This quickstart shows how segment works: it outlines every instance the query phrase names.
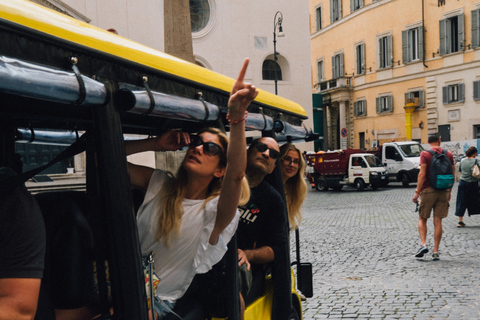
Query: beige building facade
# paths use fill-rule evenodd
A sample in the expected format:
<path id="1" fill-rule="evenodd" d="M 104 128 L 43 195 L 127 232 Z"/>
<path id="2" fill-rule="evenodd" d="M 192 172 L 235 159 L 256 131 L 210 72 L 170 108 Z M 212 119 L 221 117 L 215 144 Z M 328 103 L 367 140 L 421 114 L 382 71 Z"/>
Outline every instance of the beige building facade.
<path id="1" fill-rule="evenodd" d="M 384 142 L 414 140 L 425 143 L 429 132 L 440 131 L 443 141 L 473 139 L 480 138 L 480 2 L 472 0 L 457 1 L 429 0 L 310 0 L 310 18 L 312 81 L 314 92 L 322 95 L 325 120 L 326 149 L 333 149 L 353 147 L 370 149 Z"/>

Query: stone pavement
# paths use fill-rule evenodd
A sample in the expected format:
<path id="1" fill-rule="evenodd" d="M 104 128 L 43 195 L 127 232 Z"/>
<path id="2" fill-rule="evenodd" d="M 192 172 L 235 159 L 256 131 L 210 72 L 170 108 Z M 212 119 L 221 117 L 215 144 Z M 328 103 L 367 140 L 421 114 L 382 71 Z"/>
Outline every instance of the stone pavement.
<path id="1" fill-rule="evenodd" d="M 373 191 L 369 188 L 362 192 L 347 187 L 338 192 L 333 191 L 321 192 L 310 189 L 303 207 L 304 216 L 300 229 L 302 262 L 312 262 L 313 268 L 314 296 L 303 303 L 303 319 L 480 319 L 480 216 L 465 217 L 466 228 L 456 228 L 457 219 L 454 215 L 456 192 L 454 187 L 449 215 L 443 222 L 443 236 L 440 248 L 440 261 L 431 261 L 431 250 L 422 260 L 413 257 L 420 244 L 417 226 L 418 218 L 412 199 L 416 185 L 403 189 L 400 184 L 392 183 L 388 187 Z M 433 249 L 433 221 L 429 218 L 426 244 Z M 294 241 L 292 241 L 292 261 L 295 256 Z"/>

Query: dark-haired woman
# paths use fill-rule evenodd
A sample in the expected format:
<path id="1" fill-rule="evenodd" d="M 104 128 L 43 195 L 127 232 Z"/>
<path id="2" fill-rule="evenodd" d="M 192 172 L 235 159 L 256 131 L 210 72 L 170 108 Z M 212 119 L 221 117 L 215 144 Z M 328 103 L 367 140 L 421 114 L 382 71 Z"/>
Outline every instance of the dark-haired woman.
<path id="1" fill-rule="evenodd" d="M 480 204 L 479 195 L 478 180 L 472 176 L 472 170 L 475 165 L 480 163 L 476 158 L 477 154 L 477 148 L 472 146 L 465 152 L 466 158 L 462 159 L 460 163 L 459 170 L 462 173 L 458 187 L 455 214 L 459 219 L 457 227 L 465 227 L 465 223 L 462 221 L 466 210 L 468 210 L 469 216 L 473 214 L 480 214 Z"/>

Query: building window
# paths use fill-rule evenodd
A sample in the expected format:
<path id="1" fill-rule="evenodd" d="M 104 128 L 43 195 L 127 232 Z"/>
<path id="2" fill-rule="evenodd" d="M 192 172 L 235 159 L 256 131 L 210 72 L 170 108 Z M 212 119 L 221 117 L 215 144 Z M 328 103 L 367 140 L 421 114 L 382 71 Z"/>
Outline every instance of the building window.
<path id="1" fill-rule="evenodd" d="M 405 93 L 405 105 L 406 105 L 413 102 L 417 108 L 423 108 L 425 107 L 424 96 L 424 91 L 422 90 L 418 90 L 420 91 L 413 91 Z"/>
<path id="2" fill-rule="evenodd" d="M 351 12 L 353 12 L 363 7 L 364 5 L 364 1 L 362 0 L 350 0 Z"/>
<path id="3" fill-rule="evenodd" d="M 262 69 L 262 76 L 263 80 L 274 80 L 276 79 L 280 81 L 282 80 L 282 71 L 279 64 L 277 63 L 273 60 L 266 60 L 263 62 Z"/>
<path id="4" fill-rule="evenodd" d="M 389 36 L 385 36 L 378 38 L 378 51 L 379 63 L 378 65 L 380 69 L 383 68 L 391 67 L 393 58 L 392 53 L 392 35 L 387 35 Z"/>
<path id="5" fill-rule="evenodd" d="M 354 102 L 354 115 L 357 116 L 365 116 L 367 113 L 366 104 L 366 100 L 361 100 Z"/>
<path id="6" fill-rule="evenodd" d="M 423 59 L 424 52 L 423 51 L 423 27 L 418 27 L 407 30 L 402 31 L 402 54 L 403 62 L 405 63 Z"/>
<path id="7" fill-rule="evenodd" d="M 324 65 L 323 60 L 317 62 L 317 82 L 320 83 L 324 81 Z"/>
<path id="8" fill-rule="evenodd" d="M 471 15 L 472 23 L 471 21 L 472 27 L 471 26 L 472 35 L 472 47 L 479 47 L 480 45 L 480 9 L 476 9 L 476 10 L 471 11 Z"/>
<path id="9" fill-rule="evenodd" d="M 322 9 L 321 7 L 317 7 L 315 10 L 316 18 L 316 29 L 317 31 L 322 29 Z"/>
<path id="10" fill-rule="evenodd" d="M 459 103 L 464 102 L 464 84 L 453 84 L 455 85 L 450 85 L 442 87 L 443 95 L 443 104 Z"/>
<path id="11" fill-rule="evenodd" d="M 376 109 L 377 113 L 392 112 L 393 110 L 393 96 L 390 95 L 386 96 L 376 97 Z"/>
<path id="12" fill-rule="evenodd" d="M 360 75 L 365 73 L 365 44 L 363 43 L 355 46 L 355 74 Z"/>
<path id="13" fill-rule="evenodd" d="M 343 53 L 339 53 L 332 57 L 332 78 L 338 78 L 343 77 L 344 73 L 343 68 Z"/>
<path id="14" fill-rule="evenodd" d="M 473 93 L 474 91 L 473 97 L 475 101 L 480 100 L 480 81 L 474 81 L 473 84 Z"/>
<path id="15" fill-rule="evenodd" d="M 342 17 L 342 1 L 340 0 L 330 0 L 330 19 L 331 23 L 333 23 L 341 19 Z"/>
<path id="16" fill-rule="evenodd" d="M 480 139 L 480 125 L 474 125 L 474 139 Z"/>
<path id="17" fill-rule="evenodd" d="M 190 0 L 190 4 L 191 25 L 192 33 L 198 32 L 204 29 L 208 24 L 210 17 L 210 6 L 208 0 Z"/>
<path id="18" fill-rule="evenodd" d="M 464 39 L 465 35 L 464 28 L 464 14 L 459 15 L 440 20 L 440 55 L 448 54 L 464 50 Z"/>

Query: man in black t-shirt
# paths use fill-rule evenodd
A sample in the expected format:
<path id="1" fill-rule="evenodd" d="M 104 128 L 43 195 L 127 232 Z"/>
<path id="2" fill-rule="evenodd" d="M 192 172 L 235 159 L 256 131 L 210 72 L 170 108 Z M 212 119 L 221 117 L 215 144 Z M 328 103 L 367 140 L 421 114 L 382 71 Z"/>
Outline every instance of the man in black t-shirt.
<path id="1" fill-rule="evenodd" d="M 261 294 L 263 290 L 264 266 L 274 261 L 278 256 L 283 254 L 287 238 L 287 228 L 284 204 L 281 196 L 264 178 L 274 170 L 276 162 L 280 155 L 278 143 L 272 138 L 264 137 L 252 142 L 247 152 L 247 166 L 246 173 L 251 190 L 251 197 L 248 203 L 240 208 L 241 216 L 237 233 L 239 267 L 245 264 L 252 273 L 253 279 L 247 296 L 243 297 L 246 306 Z"/>
<path id="2" fill-rule="evenodd" d="M 43 219 L 38 205 L 36 201 L 23 185 L 8 191 L 9 178 L 14 172 L 1 167 L 0 174 L 0 184 L 4 187 L 0 195 L 0 320 L 23 319 L 31 319 L 35 314 L 37 306 L 41 279 L 43 275 L 45 250 L 45 229 Z"/>

